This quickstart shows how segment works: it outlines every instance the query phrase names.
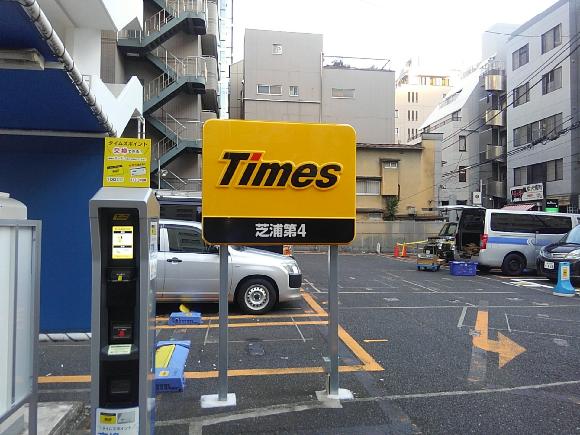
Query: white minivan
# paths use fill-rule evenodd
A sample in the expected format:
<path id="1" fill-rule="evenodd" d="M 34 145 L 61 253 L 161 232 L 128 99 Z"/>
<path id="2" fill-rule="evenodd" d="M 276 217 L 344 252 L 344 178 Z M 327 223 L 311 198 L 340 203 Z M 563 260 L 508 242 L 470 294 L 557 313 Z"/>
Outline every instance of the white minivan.
<path id="1" fill-rule="evenodd" d="M 470 258 L 478 263 L 480 270 L 488 270 L 492 268 L 501 268 L 504 274 L 514 276 L 521 274 L 525 269 L 535 269 L 537 256 L 542 247 L 560 240 L 562 236 L 580 223 L 580 216 L 572 214 L 505 210 L 499 209 L 465 208 L 461 214 L 456 235 L 456 254 L 461 258 Z"/>

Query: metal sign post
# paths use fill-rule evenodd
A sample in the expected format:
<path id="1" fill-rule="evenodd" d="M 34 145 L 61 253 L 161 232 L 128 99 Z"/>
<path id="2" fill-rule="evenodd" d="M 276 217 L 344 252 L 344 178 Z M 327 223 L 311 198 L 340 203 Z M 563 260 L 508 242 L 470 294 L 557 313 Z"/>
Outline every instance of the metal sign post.
<path id="1" fill-rule="evenodd" d="M 330 361 L 330 376 L 327 394 L 331 397 L 339 394 L 339 374 L 338 370 L 339 364 L 338 345 L 339 347 L 338 332 L 339 317 L 338 308 L 338 246 L 330 246 L 328 260 L 329 279 L 328 296 L 329 315 L 328 336 L 328 341 Z"/>
<path id="2" fill-rule="evenodd" d="M 201 396 L 201 408 L 210 408 L 230 406 L 236 406 L 236 397 L 235 393 L 228 393 L 228 315 L 228 293 L 229 281 L 228 270 L 229 248 L 227 244 L 222 244 L 219 249 L 220 267 L 220 282 L 219 305 L 219 334 L 218 375 L 218 394 L 208 395 Z"/>
<path id="3" fill-rule="evenodd" d="M 341 125 L 224 120 L 209 120 L 204 125 L 203 133 L 202 236 L 206 243 L 220 246 L 220 310 L 218 395 L 202 396 L 202 407 L 235 405 L 235 395 L 227 393 L 227 308 L 228 290 L 227 275 L 228 261 L 227 245 L 330 245 L 329 264 L 329 302 L 330 312 L 328 333 L 329 351 L 328 386 L 326 391 L 316 392 L 322 395 L 321 400 L 351 398 L 353 394 L 339 388 L 338 289 L 338 245 L 350 244 L 355 237 L 356 217 L 356 135 L 353 127 Z"/>

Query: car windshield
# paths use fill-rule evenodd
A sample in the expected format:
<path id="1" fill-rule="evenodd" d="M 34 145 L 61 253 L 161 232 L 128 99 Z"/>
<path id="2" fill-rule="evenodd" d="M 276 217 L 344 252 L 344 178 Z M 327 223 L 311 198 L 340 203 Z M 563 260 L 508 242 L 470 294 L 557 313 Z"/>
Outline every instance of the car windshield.
<path id="1" fill-rule="evenodd" d="M 577 226 L 569 232 L 562 240 L 562 242 L 566 243 L 579 244 L 580 246 L 580 226 Z"/>
<path id="2" fill-rule="evenodd" d="M 439 236 L 454 236 L 456 232 L 457 227 L 457 223 L 446 223 L 442 228 L 439 233 Z"/>

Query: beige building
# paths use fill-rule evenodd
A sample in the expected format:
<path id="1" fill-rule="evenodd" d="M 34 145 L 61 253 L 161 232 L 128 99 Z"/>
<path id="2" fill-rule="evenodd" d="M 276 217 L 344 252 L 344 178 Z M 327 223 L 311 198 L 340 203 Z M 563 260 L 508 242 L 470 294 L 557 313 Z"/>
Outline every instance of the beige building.
<path id="1" fill-rule="evenodd" d="M 323 37 L 319 34 L 285 32 L 247 29 L 245 33 L 244 60 L 233 64 L 230 70 L 230 117 L 251 120 L 271 120 L 301 122 L 346 123 L 355 127 L 358 142 L 373 143 L 394 143 L 394 71 L 377 68 L 353 68 L 344 63 L 323 66 Z"/>
<path id="2" fill-rule="evenodd" d="M 397 218 L 428 218 L 438 216 L 434 210 L 435 192 L 435 167 L 441 164 L 437 150 L 440 134 L 426 134 L 421 143 L 413 145 L 397 144 L 395 136 L 395 76 L 393 71 L 375 67 L 355 68 L 351 66 L 355 58 L 344 58 L 324 66 L 322 35 L 258 30 L 246 30 L 245 39 L 244 60 L 233 64 L 230 70 L 230 117 L 239 119 L 334 123 L 350 124 L 355 128 L 357 137 L 357 217 L 358 221 L 381 220 L 387 217 L 387 203 L 389 198 L 400 198 Z"/>
<path id="3" fill-rule="evenodd" d="M 402 219 L 409 218 L 432 218 L 438 216 L 435 203 L 436 187 L 435 170 L 436 164 L 440 164 L 438 149 L 443 135 L 425 133 L 418 144 L 357 144 L 357 220 L 361 221 L 370 220 L 384 220 L 389 198 L 398 198 L 399 201 L 395 217 Z"/>
<path id="4" fill-rule="evenodd" d="M 449 93 L 453 80 L 452 75 L 448 73 L 436 72 L 432 70 L 418 66 L 416 62 L 409 59 L 396 82 L 395 95 L 395 143 L 410 143 L 413 138 L 417 137 L 422 124 L 438 105 Z"/>

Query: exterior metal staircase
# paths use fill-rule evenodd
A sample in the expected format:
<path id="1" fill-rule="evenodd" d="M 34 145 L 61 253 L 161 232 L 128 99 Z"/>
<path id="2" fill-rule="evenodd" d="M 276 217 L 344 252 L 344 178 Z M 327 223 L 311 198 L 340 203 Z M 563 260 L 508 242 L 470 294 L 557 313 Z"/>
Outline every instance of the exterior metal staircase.
<path id="1" fill-rule="evenodd" d="M 161 47 L 158 52 L 165 55 L 159 56 L 154 53 L 149 53 L 147 57 L 164 72 L 160 75 L 146 84 L 144 88 L 144 96 L 143 111 L 146 114 L 158 109 L 174 96 L 175 93 L 184 90 L 188 92 L 201 94 L 205 93 L 205 87 L 207 76 L 206 60 L 200 56 L 192 56 L 184 58 L 177 58 Z"/>
<path id="2" fill-rule="evenodd" d="M 205 35 L 206 31 L 207 4 L 205 0 L 154 0 L 162 9 L 154 15 L 148 18 L 143 24 L 143 30 L 122 30 L 118 32 L 117 37 L 118 47 L 125 51 L 136 52 L 143 54 L 152 50 L 159 46 L 180 30 L 190 34 Z"/>

